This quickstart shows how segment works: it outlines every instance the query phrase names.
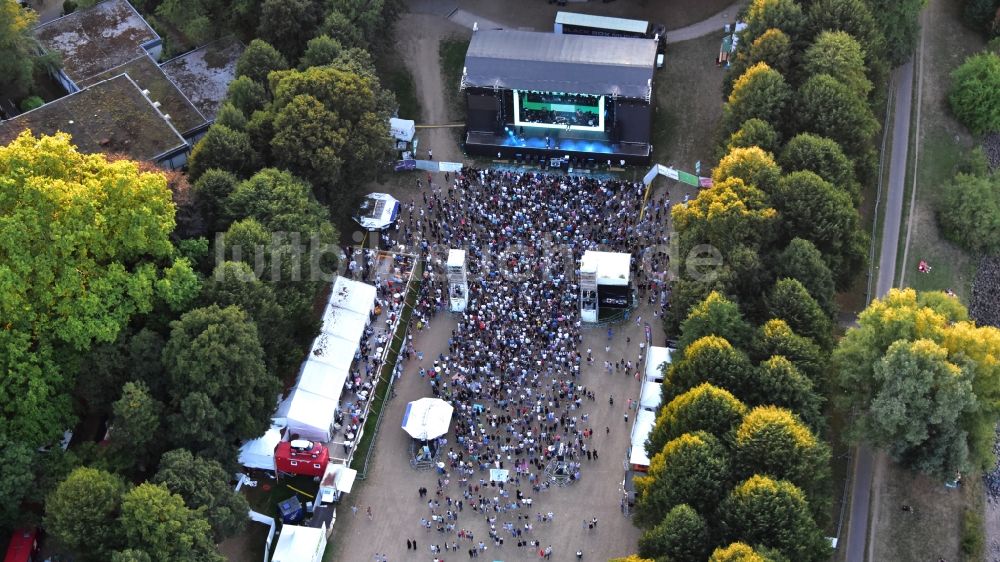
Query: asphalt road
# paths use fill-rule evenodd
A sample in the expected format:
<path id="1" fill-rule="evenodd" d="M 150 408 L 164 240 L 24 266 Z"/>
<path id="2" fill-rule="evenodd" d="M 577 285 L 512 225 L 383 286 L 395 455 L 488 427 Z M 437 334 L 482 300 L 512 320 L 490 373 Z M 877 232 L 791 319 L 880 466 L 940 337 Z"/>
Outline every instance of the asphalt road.
<path id="1" fill-rule="evenodd" d="M 913 78 L 913 65 L 912 61 L 894 70 L 895 102 L 890 142 L 891 150 L 889 172 L 883 195 L 885 210 L 875 294 L 876 299 L 884 296 L 894 285 L 902 212 L 906 166 L 908 154 Z M 844 540 L 846 555 L 847 562 L 861 562 L 865 561 L 872 487 L 872 480 L 875 464 L 873 453 L 869 447 L 862 445 L 857 448 L 852 484 L 849 522 Z"/>

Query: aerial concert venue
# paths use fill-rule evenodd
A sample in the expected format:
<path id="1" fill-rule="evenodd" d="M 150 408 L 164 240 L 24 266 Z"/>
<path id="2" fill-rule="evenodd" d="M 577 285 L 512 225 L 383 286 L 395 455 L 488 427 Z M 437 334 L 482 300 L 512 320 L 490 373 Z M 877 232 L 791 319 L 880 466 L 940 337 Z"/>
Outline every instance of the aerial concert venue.
<path id="1" fill-rule="evenodd" d="M 584 167 L 602 164 L 647 164 L 651 154 L 652 91 L 658 39 L 559 34 L 508 30 L 490 30 L 474 32 L 466 57 L 460 86 L 465 95 L 467 111 L 465 149 L 468 154 Z"/>

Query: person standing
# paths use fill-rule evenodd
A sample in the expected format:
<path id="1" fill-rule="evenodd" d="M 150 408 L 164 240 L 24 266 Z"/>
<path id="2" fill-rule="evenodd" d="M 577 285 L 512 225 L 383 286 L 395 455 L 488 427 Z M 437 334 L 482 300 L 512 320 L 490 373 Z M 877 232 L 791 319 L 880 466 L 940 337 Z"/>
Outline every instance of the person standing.
<path id="1" fill-rule="evenodd" d="M 367 516 L 369 520 L 373 520 L 373 512 L 371 506 L 368 506 L 367 509 Z"/>

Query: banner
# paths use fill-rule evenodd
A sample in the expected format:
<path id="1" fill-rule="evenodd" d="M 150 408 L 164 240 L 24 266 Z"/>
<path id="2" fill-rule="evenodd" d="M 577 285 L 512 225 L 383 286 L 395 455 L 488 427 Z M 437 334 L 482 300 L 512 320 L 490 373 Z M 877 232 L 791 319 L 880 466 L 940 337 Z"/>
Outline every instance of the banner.
<path id="1" fill-rule="evenodd" d="M 490 469 L 490 480 L 496 482 L 507 482 L 509 474 L 509 470 L 503 469 Z"/>
<path id="2" fill-rule="evenodd" d="M 416 160 L 409 159 L 407 160 L 402 160 L 396 161 L 394 167 L 394 171 L 399 172 L 399 171 L 416 170 Z"/>
<path id="3" fill-rule="evenodd" d="M 459 172 L 463 169 L 463 164 L 459 162 L 439 162 L 439 172 Z"/>
<path id="4" fill-rule="evenodd" d="M 700 183 L 698 176 L 686 172 L 680 171 L 676 171 L 678 176 L 676 179 L 682 183 L 683 183 L 697 187 L 699 187 Z"/>
<path id="5" fill-rule="evenodd" d="M 709 188 L 713 186 L 713 182 L 712 178 L 708 177 L 699 177 L 699 186 L 702 188 Z"/>

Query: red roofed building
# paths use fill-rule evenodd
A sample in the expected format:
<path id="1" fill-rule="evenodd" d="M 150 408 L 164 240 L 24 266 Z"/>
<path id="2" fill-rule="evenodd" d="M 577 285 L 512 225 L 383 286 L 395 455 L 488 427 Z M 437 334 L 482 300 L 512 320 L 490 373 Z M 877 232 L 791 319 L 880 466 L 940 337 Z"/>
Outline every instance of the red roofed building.
<path id="1" fill-rule="evenodd" d="M 301 439 L 289 442 L 285 441 L 280 442 L 275 450 L 275 462 L 277 470 L 285 473 L 321 477 L 324 473 L 329 460 L 329 452 L 326 446 L 316 442 Z"/>

